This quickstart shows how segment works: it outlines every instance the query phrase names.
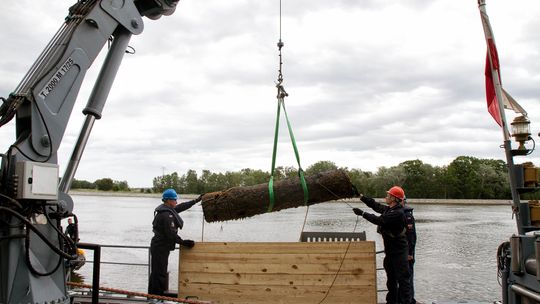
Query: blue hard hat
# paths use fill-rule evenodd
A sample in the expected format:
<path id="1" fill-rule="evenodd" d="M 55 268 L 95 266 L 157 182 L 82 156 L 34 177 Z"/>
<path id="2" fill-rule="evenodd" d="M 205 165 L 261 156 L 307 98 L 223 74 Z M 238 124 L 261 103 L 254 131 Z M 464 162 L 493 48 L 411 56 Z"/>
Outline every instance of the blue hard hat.
<path id="1" fill-rule="evenodd" d="M 167 189 L 163 192 L 162 196 L 162 200 L 166 200 L 171 199 L 175 200 L 178 199 L 178 196 L 175 190 L 173 189 Z"/>

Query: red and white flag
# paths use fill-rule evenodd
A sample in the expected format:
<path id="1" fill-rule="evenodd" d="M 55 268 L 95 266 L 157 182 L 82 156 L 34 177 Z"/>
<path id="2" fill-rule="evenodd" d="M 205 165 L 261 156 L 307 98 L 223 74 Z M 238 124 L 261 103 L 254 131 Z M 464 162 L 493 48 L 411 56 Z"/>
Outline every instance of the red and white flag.
<path id="1" fill-rule="evenodd" d="M 500 114 L 499 103 L 497 99 L 496 89 L 499 87 L 501 91 L 502 102 L 504 109 L 511 109 L 515 112 L 526 116 L 527 114 L 523 108 L 502 88 L 500 73 L 500 65 L 497 51 L 493 35 L 487 14 L 481 8 L 481 16 L 485 34 L 487 46 L 487 50 L 485 70 L 485 80 L 487 105 L 488 111 L 498 124 L 502 127 L 502 120 Z"/>

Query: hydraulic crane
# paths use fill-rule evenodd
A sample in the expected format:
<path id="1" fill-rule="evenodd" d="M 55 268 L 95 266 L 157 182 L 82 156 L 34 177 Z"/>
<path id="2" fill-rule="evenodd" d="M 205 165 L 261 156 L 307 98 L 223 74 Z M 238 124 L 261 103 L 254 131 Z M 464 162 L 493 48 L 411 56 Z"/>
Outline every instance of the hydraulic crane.
<path id="1" fill-rule="evenodd" d="M 154 20 L 173 13 L 179 0 L 78 0 L 70 9 L 65 21 L 16 88 L 3 102 L 0 108 L 0 127 L 15 118 L 16 140 L 2 156 L 0 180 L 0 303 L 70 303 L 66 285 L 66 272 L 64 261 L 75 258 L 76 245 L 61 232 L 60 220 L 72 214 L 73 202 L 68 192 L 95 120 L 99 119 L 130 39 L 132 35 L 140 34 L 144 30 L 143 16 Z M 87 104 L 83 111 L 86 117 L 66 171 L 60 180 L 57 153 L 80 88 L 86 73 L 102 49 L 110 41 L 110 46 Z"/>

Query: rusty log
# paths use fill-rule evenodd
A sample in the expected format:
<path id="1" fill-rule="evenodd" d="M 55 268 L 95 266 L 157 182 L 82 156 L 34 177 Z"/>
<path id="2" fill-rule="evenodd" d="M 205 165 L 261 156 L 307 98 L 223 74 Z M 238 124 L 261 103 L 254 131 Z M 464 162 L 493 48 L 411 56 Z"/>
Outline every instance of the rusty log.
<path id="1" fill-rule="evenodd" d="M 268 212 L 269 200 L 269 196 L 268 183 L 250 186 L 230 188 L 226 190 L 204 194 L 202 198 L 202 205 L 205 221 L 210 222 L 223 221 L 240 219 Z M 358 194 L 346 173 L 342 170 L 332 170 L 305 177 L 309 195 L 308 205 L 334 200 L 353 197 Z M 274 182 L 274 191 L 275 203 L 271 212 L 289 208 L 304 206 L 304 196 L 302 187 L 299 178 L 291 178 Z"/>

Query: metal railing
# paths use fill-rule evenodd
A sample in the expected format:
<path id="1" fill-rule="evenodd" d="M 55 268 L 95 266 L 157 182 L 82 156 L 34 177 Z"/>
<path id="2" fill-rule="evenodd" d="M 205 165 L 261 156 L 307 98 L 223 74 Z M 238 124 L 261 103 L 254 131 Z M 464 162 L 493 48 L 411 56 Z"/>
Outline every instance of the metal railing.
<path id="1" fill-rule="evenodd" d="M 379 272 L 382 272 L 385 276 L 386 272 L 384 271 L 384 267 L 379 267 L 377 266 L 376 270 L 379 274 Z M 377 289 L 378 294 L 380 292 L 386 292 L 389 290 L 385 289 Z M 384 250 L 380 250 L 382 251 L 376 251 L 376 255 L 383 254 L 384 252 Z M 377 277 L 379 277 L 379 276 L 377 273 Z"/>
<path id="2" fill-rule="evenodd" d="M 149 246 L 139 246 L 117 245 L 107 245 L 88 243 L 78 243 L 77 246 L 82 249 L 93 250 L 93 260 L 86 260 L 85 262 L 93 264 L 92 271 L 92 303 L 99 303 L 99 293 L 100 281 L 101 265 L 124 265 L 131 266 L 148 267 L 148 278 L 150 277 L 151 267 L 151 255 Z M 147 251 L 147 263 L 132 263 L 124 262 L 102 261 L 102 248 L 127 249 L 143 249 Z M 169 292 L 168 294 L 177 296 Z M 179 249 L 177 246 L 175 249 Z M 168 278 L 167 280 L 167 286 L 168 284 Z"/>
<path id="3" fill-rule="evenodd" d="M 353 233 L 345 232 L 302 232 L 300 238 L 301 242 L 337 242 L 342 241 L 340 242 L 357 241 L 366 241 L 366 235 L 365 230 L 361 232 L 351 232 Z"/>

